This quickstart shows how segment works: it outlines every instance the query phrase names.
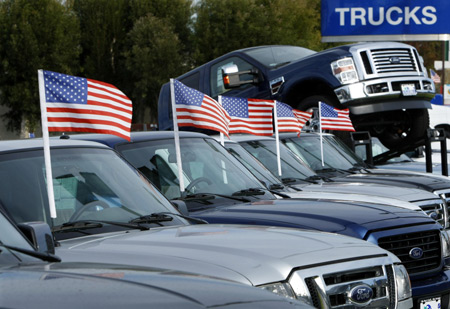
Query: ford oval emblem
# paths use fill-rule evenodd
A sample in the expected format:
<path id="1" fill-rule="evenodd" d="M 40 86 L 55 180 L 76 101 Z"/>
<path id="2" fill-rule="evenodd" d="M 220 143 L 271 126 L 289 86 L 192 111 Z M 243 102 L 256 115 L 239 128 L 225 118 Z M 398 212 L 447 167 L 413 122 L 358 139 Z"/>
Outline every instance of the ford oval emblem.
<path id="1" fill-rule="evenodd" d="M 414 259 L 418 259 L 422 258 L 423 254 L 423 250 L 421 248 L 415 247 L 416 248 L 412 248 L 409 252 L 409 256 Z"/>
<path id="2" fill-rule="evenodd" d="M 437 220 L 438 218 L 438 214 L 434 211 L 433 211 L 429 213 L 429 217 L 433 219 L 433 220 Z"/>
<path id="3" fill-rule="evenodd" d="M 365 285 L 358 285 L 350 290 L 349 295 L 350 300 L 355 303 L 358 304 L 364 304 L 370 302 L 373 296 L 373 291 L 369 286 Z"/>
<path id="4" fill-rule="evenodd" d="M 391 64 L 399 64 L 400 62 L 400 58 L 398 57 L 390 57 L 389 60 Z"/>

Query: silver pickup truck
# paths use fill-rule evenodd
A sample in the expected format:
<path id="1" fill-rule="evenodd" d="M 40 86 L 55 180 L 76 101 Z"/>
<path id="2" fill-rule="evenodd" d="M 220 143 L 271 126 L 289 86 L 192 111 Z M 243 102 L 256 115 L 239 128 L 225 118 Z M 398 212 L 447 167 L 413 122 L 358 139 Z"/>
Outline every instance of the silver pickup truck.
<path id="1" fill-rule="evenodd" d="M 51 140 L 51 157 L 57 218 L 50 218 L 42 144 L 42 140 L 0 141 L 0 173 L 2 181 L 0 188 L 1 207 L 17 222 L 44 221 L 52 227 L 53 235 L 57 241 L 56 253 L 65 261 L 84 262 L 99 262 L 154 267 L 184 271 L 235 281 L 259 287 L 283 296 L 304 300 L 309 304 L 318 303 L 321 308 L 363 307 L 372 308 L 412 308 L 410 281 L 405 268 L 395 255 L 366 241 L 341 235 L 279 227 L 266 227 L 237 225 L 205 224 L 200 220 L 183 216 L 161 193 L 138 172 L 129 165 L 113 150 L 99 143 L 69 140 Z"/>

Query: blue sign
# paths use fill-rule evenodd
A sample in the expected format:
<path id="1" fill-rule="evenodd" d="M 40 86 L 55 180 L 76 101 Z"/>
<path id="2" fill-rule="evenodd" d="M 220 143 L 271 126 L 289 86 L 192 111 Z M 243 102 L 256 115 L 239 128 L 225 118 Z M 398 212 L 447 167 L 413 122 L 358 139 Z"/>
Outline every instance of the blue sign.
<path id="1" fill-rule="evenodd" d="M 447 40 L 450 33 L 450 24 L 448 20 L 450 13 L 450 1 L 446 0 L 364 0 L 322 0 L 321 19 L 321 28 L 323 41 L 327 42 L 338 41 L 364 41 L 389 39 L 404 40 Z"/>

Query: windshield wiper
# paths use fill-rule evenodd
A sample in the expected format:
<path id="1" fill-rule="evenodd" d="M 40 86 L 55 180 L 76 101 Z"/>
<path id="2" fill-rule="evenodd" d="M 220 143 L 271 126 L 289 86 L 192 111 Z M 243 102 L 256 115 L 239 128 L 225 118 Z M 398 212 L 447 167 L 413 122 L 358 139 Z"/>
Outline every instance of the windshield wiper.
<path id="1" fill-rule="evenodd" d="M 285 186 L 282 184 L 276 183 L 278 184 L 272 184 L 269 186 L 269 190 L 280 190 L 284 189 Z"/>
<path id="2" fill-rule="evenodd" d="M 0 241 L 0 246 L 2 246 L 10 250 L 19 252 L 48 262 L 61 262 L 61 259 L 57 256 L 36 251 L 8 245 L 5 244 Z"/>
<path id="3" fill-rule="evenodd" d="M 228 195 L 213 193 L 198 193 L 196 194 L 191 194 L 187 195 L 182 198 L 178 198 L 178 199 L 183 200 L 202 200 L 213 199 L 217 197 L 225 198 L 235 200 L 242 202 L 251 202 L 251 200 L 241 197 L 239 197 Z"/>
<path id="4" fill-rule="evenodd" d="M 278 68 L 280 67 L 288 64 L 292 62 L 290 61 L 286 61 L 284 62 L 278 63 L 273 66 L 272 68 Z"/>
<path id="5" fill-rule="evenodd" d="M 270 192 L 275 195 L 277 195 L 283 198 L 291 198 L 290 196 L 285 193 L 280 192 L 275 190 L 270 190 L 269 188 L 269 192 Z"/>
<path id="6" fill-rule="evenodd" d="M 183 215 L 181 214 L 169 212 L 161 212 L 156 214 L 161 215 L 177 216 L 193 222 L 200 224 L 207 224 L 209 223 L 205 220 L 188 216 Z"/>
<path id="7" fill-rule="evenodd" d="M 294 183 L 300 183 L 298 182 L 305 183 L 316 183 L 315 181 L 304 179 L 299 178 L 287 177 L 288 178 L 283 178 L 281 179 L 283 183 L 284 184 L 288 185 Z"/>
<path id="8" fill-rule="evenodd" d="M 129 221 L 129 223 L 156 223 L 162 225 L 161 222 L 173 221 L 173 217 L 168 215 L 164 213 L 153 213 L 149 215 L 144 215 L 136 218 Z"/>
<path id="9" fill-rule="evenodd" d="M 142 230 L 148 230 L 151 228 L 137 224 L 131 224 L 134 222 L 118 222 L 114 221 L 94 220 L 77 220 L 79 221 L 67 222 L 58 226 L 52 228 L 52 232 L 60 232 L 64 231 L 77 230 L 97 228 L 101 228 L 105 224 L 113 225 L 123 227 Z"/>
<path id="10" fill-rule="evenodd" d="M 247 188 L 249 189 L 245 189 L 237 191 L 232 194 L 234 196 L 248 196 L 263 195 L 265 194 L 265 190 L 260 188 Z"/>
<path id="11" fill-rule="evenodd" d="M 335 172 L 339 172 L 347 174 L 351 174 L 355 171 L 352 171 L 352 168 L 348 170 L 343 169 L 333 168 L 330 167 L 328 168 L 319 169 L 315 170 L 315 172 L 320 173 Z"/>

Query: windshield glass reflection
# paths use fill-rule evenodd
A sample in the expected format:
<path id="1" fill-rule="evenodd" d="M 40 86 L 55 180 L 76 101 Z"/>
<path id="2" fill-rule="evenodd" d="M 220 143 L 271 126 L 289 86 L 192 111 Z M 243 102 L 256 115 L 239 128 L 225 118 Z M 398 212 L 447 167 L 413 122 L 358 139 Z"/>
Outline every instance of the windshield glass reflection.
<path id="1" fill-rule="evenodd" d="M 43 221 L 54 227 L 71 221 L 82 220 L 102 220 L 126 222 L 141 216 L 159 212 L 174 212 L 173 207 L 167 199 L 141 175 L 113 151 L 106 149 L 82 148 L 69 148 L 67 149 L 52 149 L 51 153 L 54 193 L 57 218 L 50 218 L 46 186 L 46 175 L 43 155 L 42 151 L 32 151 L 7 154 L 0 156 L 0 169 L 3 179 L 9 179 L 0 186 L 0 200 L 11 216 L 16 222 Z M 181 219 L 175 217 L 170 224 L 179 224 L 186 222 Z"/>
<path id="2" fill-rule="evenodd" d="M 251 188 L 263 188 L 262 184 L 234 158 L 217 142 L 213 139 L 193 138 L 181 138 L 180 142 L 182 167 L 185 190 L 185 195 L 203 193 L 230 195 L 240 190 Z M 131 164 L 136 167 L 161 190 L 164 195 L 170 199 L 174 199 L 182 197 L 180 190 L 179 171 L 176 159 L 175 143 L 173 139 L 166 139 L 120 145 L 118 149 Z"/>

